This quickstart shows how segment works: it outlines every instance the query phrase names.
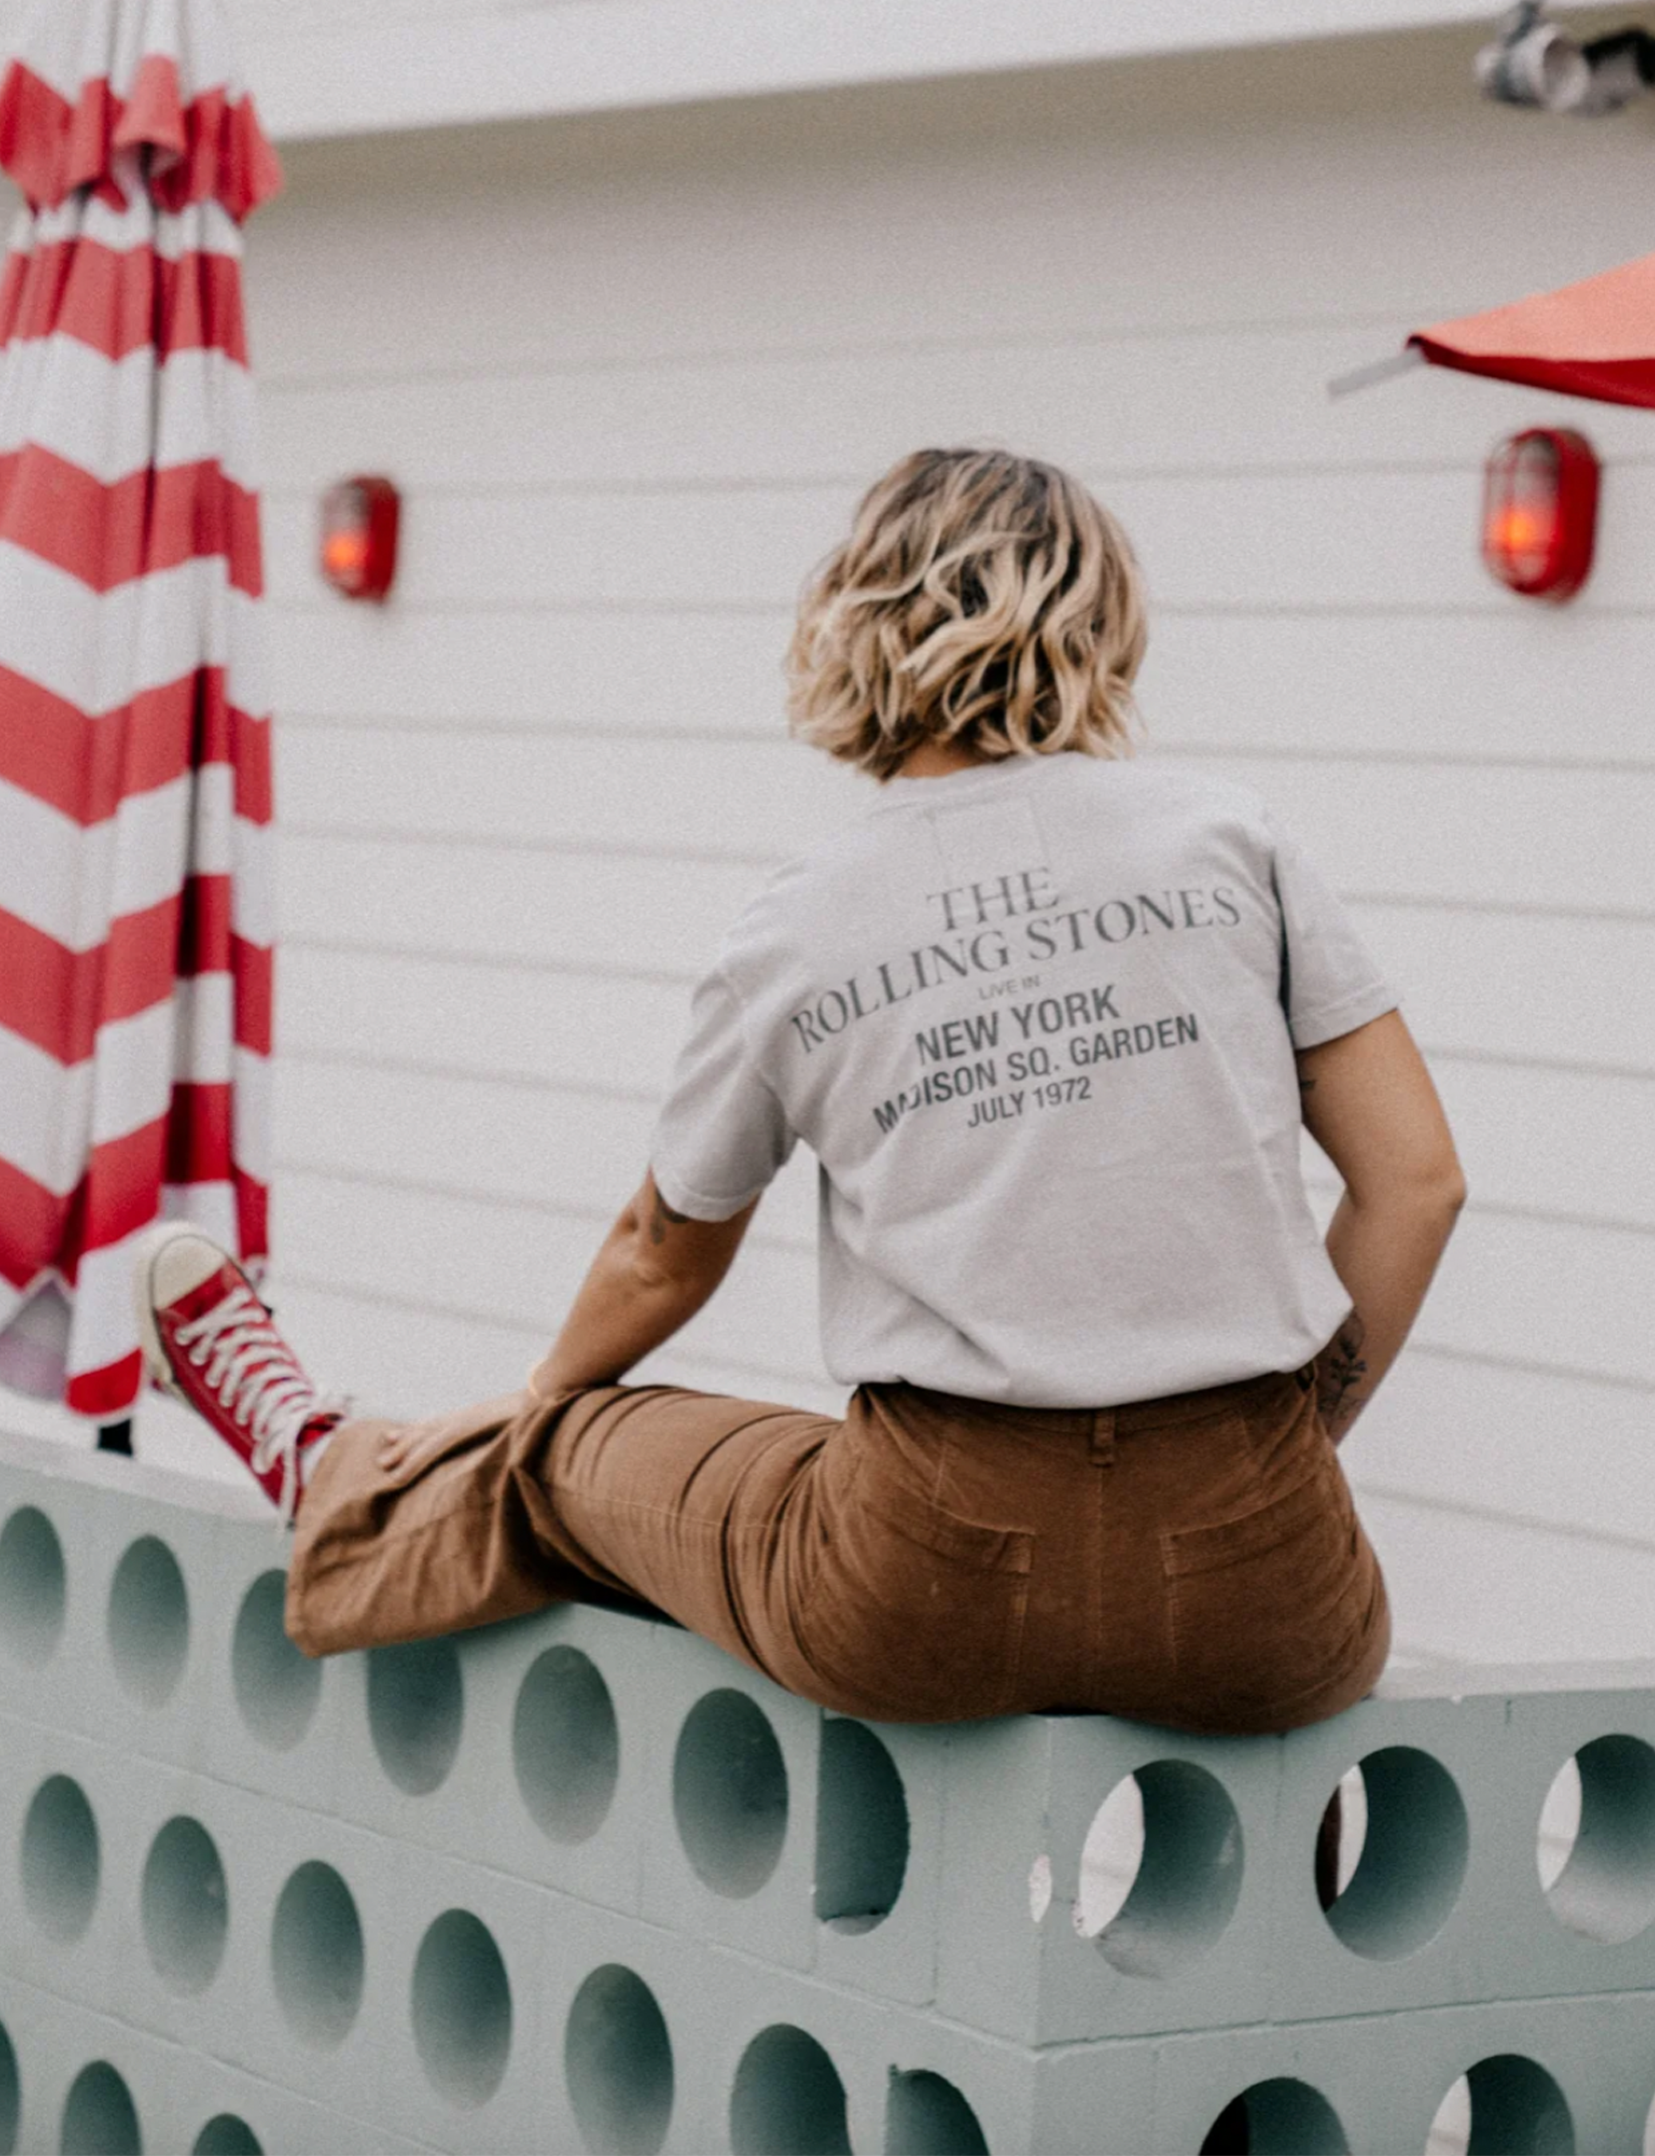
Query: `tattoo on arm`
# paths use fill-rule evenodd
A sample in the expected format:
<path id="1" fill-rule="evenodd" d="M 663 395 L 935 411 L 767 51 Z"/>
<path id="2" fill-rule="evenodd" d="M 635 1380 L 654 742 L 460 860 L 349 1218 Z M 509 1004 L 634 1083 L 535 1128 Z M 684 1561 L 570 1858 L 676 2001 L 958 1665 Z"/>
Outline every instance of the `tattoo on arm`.
<path id="1" fill-rule="evenodd" d="M 1368 1365 L 1360 1353 L 1366 1332 L 1361 1320 L 1353 1313 L 1321 1354 L 1317 1367 L 1318 1407 L 1329 1434 L 1336 1440 L 1343 1435 L 1363 1404 Z"/>
<path id="2" fill-rule="evenodd" d="M 692 1216 L 674 1210 L 668 1206 L 657 1191 L 655 1195 L 654 1209 L 649 1224 L 649 1233 L 652 1244 L 659 1245 L 665 1241 L 668 1227 L 687 1224 Z"/>

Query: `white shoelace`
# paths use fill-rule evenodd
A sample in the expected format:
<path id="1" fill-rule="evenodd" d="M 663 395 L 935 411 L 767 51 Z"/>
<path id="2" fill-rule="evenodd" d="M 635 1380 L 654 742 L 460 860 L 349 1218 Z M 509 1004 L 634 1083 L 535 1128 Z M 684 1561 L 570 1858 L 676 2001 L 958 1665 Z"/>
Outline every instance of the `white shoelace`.
<path id="1" fill-rule="evenodd" d="M 291 1352 L 271 1324 L 268 1311 L 247 1288 L 237 1287 L 211 1309 L 179 1326 L 174 1338 L 194 1366 L 203 1369 L 205 1384 L 251 1439 L 250 1465 L 260 1476 L 279 1463 L 282 1469 L 281 1517 L 285 1524 L 292 1521 L 301 1490 L 300 1439 L 307 1423 L 321 1415 L 347 1412 L 348 1402 L 338 1396 L 319 1393 L 292 1358 Z"/>

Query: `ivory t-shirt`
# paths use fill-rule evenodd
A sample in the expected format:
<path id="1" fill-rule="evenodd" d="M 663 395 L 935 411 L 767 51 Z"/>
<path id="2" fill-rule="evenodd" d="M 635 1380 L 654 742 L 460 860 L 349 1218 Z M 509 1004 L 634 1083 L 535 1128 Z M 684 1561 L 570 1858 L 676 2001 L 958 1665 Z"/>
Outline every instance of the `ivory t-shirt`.
<path id="1" fill-rule="evenodd" d="M 1174 766 L 1061 753 L 885 784 L 869 810 L 823 848 L 782 868 L 737 919 L 693 1001 L 692 1023 L 651 1143 L 652 1173 L 668 1206 L 703 1221 L 728 1218 L 761 1192 L 802 1137 L 819 1159 L 820 1309 L 826 1367 L 843 1384 L 897 1379 L 978 1398 L 1037 1406 L 1107 1406 L 1299 1367 L 1324 1346 L 1351 1305 L 1323 1250 L 1301 1183 L 1295 1054 L 1393 1009 L 1396 1000 L 1323 880 L 1248 791 Z"/>

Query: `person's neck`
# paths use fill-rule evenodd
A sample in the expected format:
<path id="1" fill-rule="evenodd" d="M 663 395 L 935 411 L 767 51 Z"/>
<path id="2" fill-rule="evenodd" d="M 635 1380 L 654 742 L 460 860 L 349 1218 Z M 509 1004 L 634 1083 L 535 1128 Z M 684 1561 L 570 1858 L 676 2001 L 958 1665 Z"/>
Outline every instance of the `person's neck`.
<path id="1" fill-rule="evenodd" d="M 994 760 L 955 743 L 928 739 L 910 750 L 896 770 L 890 775 L 906 778 L 927 778 L 944 776 L 989 763 Z"/>

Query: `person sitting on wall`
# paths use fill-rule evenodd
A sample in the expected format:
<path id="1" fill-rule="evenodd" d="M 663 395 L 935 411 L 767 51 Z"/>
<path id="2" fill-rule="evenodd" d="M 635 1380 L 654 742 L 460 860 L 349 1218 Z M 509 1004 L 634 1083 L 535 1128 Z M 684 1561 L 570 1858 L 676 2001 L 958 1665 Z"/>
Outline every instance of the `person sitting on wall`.
<path id="1" fill-rule="evenodd" d="M 792 731 L 879 782 L 879 796 L 841 836 L 779 870 L 739 916 L 699 988 L 639 1189 L 600 1248 L 553 1347 L 515 1393 L 423 1424 L 348 1419 L 314 1388 L 234 1259 L 186 1224 L 157 1230 L 138 1263 L 148 1366 L 240 1455 L 296 1524 L 285 1609 L 290 1636 L 311 1655 L 423 1638 L 583 1597 L 648 1604 L 831 1711 L 921 1723 L 1040 1710 L 1103 1711 L 1204 1732 L 1276 1732 L 1338 1713 L 1372 1687 L 1389 1649 L 1387 1594 L 1334 1450 L 1401 1348 L 1463 1200 L 1463 1178 L 1432 1082 L 1374 962 L 1306 858 L 1250 792 L 1194 769 L 1127 757 L 1146 619 L 1137 566 L 1117 522 L 1067 473 L 1009 453 L 956 450 L 911 454 L 878 481 L 805 593 L 789 658 Z M 821 1320 L 827 1369 L 853 1389 L 843 1418 L 624 1378 L 701 1308 L 725 1276 L 766 1187 L 802 1137 L 819 1160 Z M 1301 1186 L 1301 1123 L 1344 1177 L 1324 1246 Z"/>

